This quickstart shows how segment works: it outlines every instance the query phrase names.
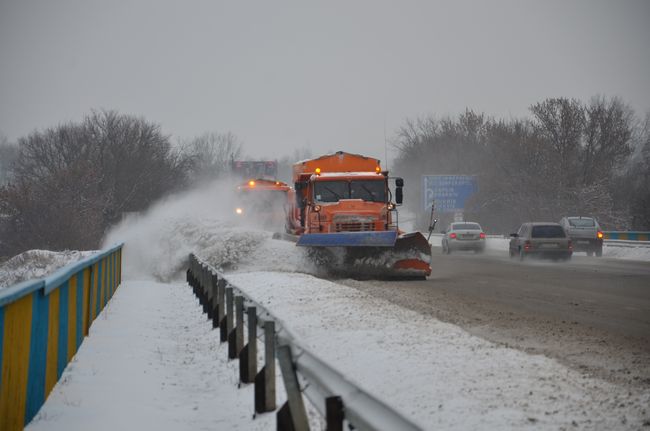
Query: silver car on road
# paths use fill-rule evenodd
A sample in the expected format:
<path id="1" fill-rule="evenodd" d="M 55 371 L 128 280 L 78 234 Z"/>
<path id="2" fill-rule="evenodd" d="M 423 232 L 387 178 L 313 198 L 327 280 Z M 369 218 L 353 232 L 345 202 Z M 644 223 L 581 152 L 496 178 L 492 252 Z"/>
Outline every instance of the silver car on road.
<path id="1" fill-rule="evenodd" d="M 486 235 L 480 225 L 474 222 L 455 222 L 450 224 L 448 230 L 444 232 L 444 236 L 442 240 L 442 249 L 444 254 L 451 254 L 452 251 L 461 250 L 472 250 L 478 253 L 483 252 L 485 248 Z"/>
<path id="2" fill-rule="evenodd" d="M 573 247 L 572 242 L 560 224 L 548 222 L 531 222 L 522 224 L 516 233 L 512 233 L 509 245 L 509 254 L 511 258 L 518 257 L 521 261 L 531 256 L 542 257 L 548 257 L 554 260 L 562 259 L 567 261 L 571 258 L 573 251 Z"/>

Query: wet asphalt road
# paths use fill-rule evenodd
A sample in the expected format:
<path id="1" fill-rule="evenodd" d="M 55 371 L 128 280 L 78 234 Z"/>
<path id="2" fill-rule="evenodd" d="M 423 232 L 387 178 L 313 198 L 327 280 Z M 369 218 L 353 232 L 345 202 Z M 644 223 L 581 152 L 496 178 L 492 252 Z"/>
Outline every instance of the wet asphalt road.
<path id="1" fill-rule="evenodd" d="M 530 353 L 549 356 L 585 373 L 598 376 L 615 383 L 650 389 L 650 262 L 590 257 L 578 252 L 570 262 L 561 262 L 528 260 L 523 262 L 512 260 L 503 252 L 490 251 L 477 255 L 470 252 L 443 255 L 440 248 L 433 247 L 432 274 L 426 281 L 411 281 L 345 280 L 345 284 L 398 305 L 461 327 L 474 335 Z"/>
<path id="2" fill-rule="evenodd" d="M 523 262 L 498 254 L 475 255 L 470 252 L 447 255 L 437 254 L 434 247 L 432 275 L 428 280 L 413 283 L 426 289 L 434 289 L 472 297 L 478 301 L 487 301 L 518 312 L 526 312 L 556 320 L 569 320 L 607 331 L 644 338 L 650 337 L 650 263 L 615 259 L 588 257 L 583 254 L 576 254 L 570 262 L 557 262 L 546 260 L 527 260 Z"/>

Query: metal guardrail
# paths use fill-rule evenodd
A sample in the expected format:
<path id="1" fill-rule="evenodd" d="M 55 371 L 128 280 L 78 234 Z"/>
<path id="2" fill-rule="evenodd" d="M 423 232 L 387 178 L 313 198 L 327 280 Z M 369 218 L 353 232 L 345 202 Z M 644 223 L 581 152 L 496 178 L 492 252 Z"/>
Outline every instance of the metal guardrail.
<path id="1" fill-rule="evenodd" d="M 632 240 L 615 240 L 611 239 L 609 240 L 604 240 L 604 244 L 610 247 L 615 247 L 636 248 L 645 248 L 650 247 L 650 241 Z"/>
<path id="2" fill-rule="evenodd" d="M 228 343 L 228 354 L 231 359 L 239 358 L 241 383 L 255 383 L 255 413 L 270 412 L 276 410 L 275 381 L 275 363 L 276 357 L 280 366 L 288 400 L 277 412 L 277 430 L 308 430 L 309 426 L 302 396 L 303 392 L 321 415 L 325 417 L 328 431 L 343 430 L 344 422 L 359 430 L 418 430 L 423 429 L 351 381 L 347 377 L 303 346 L 283 321 L 275 316 L 267 309 L 248 296 L 240 289 L 232 285 L 212 267 L 191 253 L 187 273 L 187 279 L 214 328 L 220 328 L 220 340 Z M 257 326 L 264 328 L 265 365 L 257 372 Z M 244 344 L 245 315 L 248 332 L 248 343 Z"/>
<path id="3" fill-rule="evenodd" d="M 61 376 L 65 368 L 80 346 L 92 323 L 109 300 L 121 282 L 121 256 L 122 244 L 59 269 L 50 276 L 41 279 L 28 281 L 0 290 L 0 430 L 21 430 L 34 417 Z"/>

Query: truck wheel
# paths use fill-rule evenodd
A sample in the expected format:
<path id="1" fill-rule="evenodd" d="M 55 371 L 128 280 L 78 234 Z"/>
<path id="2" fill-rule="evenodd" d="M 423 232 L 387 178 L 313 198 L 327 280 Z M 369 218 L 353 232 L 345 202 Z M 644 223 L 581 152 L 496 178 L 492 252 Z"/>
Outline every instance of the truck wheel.
<path id="1" fill-rule="evenodd" d="M 596 257 L 602 257 L 602 247 L 600 248 L 598 248 L 595 253 L 596 255 Z"/>

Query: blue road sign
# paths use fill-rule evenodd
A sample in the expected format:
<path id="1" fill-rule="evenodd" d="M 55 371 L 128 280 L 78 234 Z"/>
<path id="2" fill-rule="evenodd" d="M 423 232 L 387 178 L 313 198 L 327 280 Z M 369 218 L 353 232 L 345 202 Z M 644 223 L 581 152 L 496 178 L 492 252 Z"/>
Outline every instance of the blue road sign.
<path id="1" fill-rule="evenodd" d="M 434 200 L 436 212 L 458 212 L 463 211 L 466 201 L 476 190 L 476 176 L 458 175 L 422 175 L 422 202 L 424 211 L 429 211 Z"/>

